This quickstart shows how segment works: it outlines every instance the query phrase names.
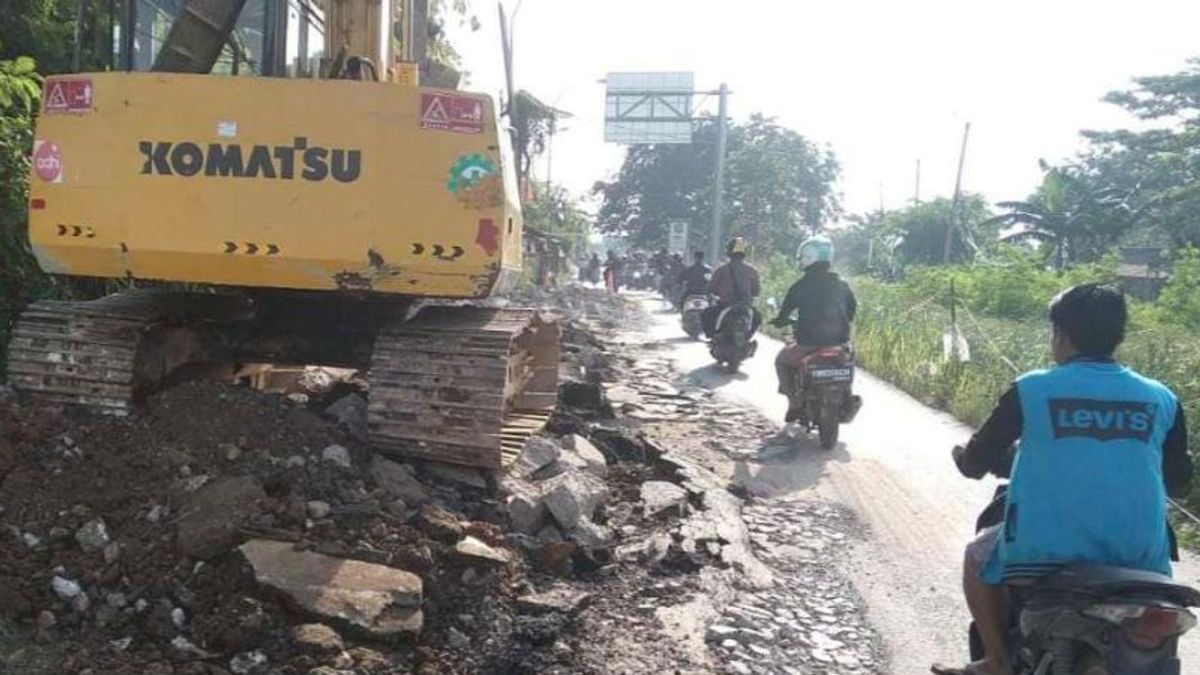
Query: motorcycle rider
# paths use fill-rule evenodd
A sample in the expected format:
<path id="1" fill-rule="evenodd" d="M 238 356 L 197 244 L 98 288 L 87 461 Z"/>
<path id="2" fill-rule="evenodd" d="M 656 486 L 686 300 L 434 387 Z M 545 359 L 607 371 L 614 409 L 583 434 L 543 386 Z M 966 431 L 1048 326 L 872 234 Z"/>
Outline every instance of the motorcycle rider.
<path id="1" fill-rule="evenodd" d="M 693 264 L 682 269 L 678 277 L 679 295 L 681 302 L 690 296 L 701 295 L 707 295 L 710 277 L 712 270 L 704 261 L 705 256 L 702 250 L 693 251 Z"/>
<path id="2" fill-rule="evenodd" d="M 587 280 L 593 283 L 599 283 L 601 276 L 601 270 L 602 264 L 600 258 L 596 252 L 593 251 L 586 264 L 585 272 Z"/>
<path id="3" fill-rule="evenodd" d="M 805 240 L 796 252 L 804 275 L 790 287 L 772 324 L 780 329 L 789 325 L 793 312 L 798 313 L 794 328 L 794 344 L 783 347 L 775 361 L 780 393 L 789 396 L 789 407 L 785 420 L 790 423 L 802 414 L 801 398 L 794 389 L 796 372 L 803 364 L 803 358 L 815 349 L 846 344 L 850 339 L 850 326 L 857 312 L 857 300 L 847 282 L 831 269 L 835 249 L 830 239 L 822 234 Z"/>
<path id="4" fill-rule="evenodd" d="M 760 294 L 761 288 L 759 272 L 745 261 L 749 246 L 742 237 L 734 237 L 727 246 L 726 251 L 730 259 L 728 263 L 722 265 L 713 272 L 709 285 L 709 291 L 715 298 L 716 302 L 705 312 L 704 323 L 705 333 L 710 339 L 715 334 L 717 321 L 723 311 L 729 307 L 738 303 L 743 303 L 751 307 L 753 317 L 751 329 L 751 336 L 757 331 L 761 323 L 761 316 L 751 303 Z"/>
<path id="5" fill-rule="evenodd" d="M 1183 409 L 1175 395 L 1161 383 L 1142 376 L 1115 361 L 1112 354 L 1125 337 L 1128 310 L 1122 292 L 1105 285 L 1083 284 L 1064 291 L 1051 302 L 1052 350 L 1056 366 L 1022 375 L 1001 398 L 997 407 L 964 449 L 955 450 L 955 461 L 963 474 L 977 479 L 1009 462 L 1011 444 L 1019 440 L 1001 524 L 984 529 L 966 549 L 963 580 L 965 598 L 985 646 L 985 658 L 961 668 L 933 667 L 933 672 L 944 675 L 1011 675 L 1006 635 L 1010 621 L 1008 585 L 1027 584 L 1070 563 L 1114 566 L 1170 574 L 1170 538 L 1166 518 L 1167 496 L 1179 497 L 1189 492 L 1192 474 Z"/>
<path id="6" fill-rule="evenodd" d="M 660 280 L 660 289 L 665 298 L 678 310 L 681 306 L 683 299 L 680 295 L 681 285 L 681 276 L 688 267 L 680 253 L 676 252 L 670 255 L 668 262 L 668 269 L 666 275 Z"/>

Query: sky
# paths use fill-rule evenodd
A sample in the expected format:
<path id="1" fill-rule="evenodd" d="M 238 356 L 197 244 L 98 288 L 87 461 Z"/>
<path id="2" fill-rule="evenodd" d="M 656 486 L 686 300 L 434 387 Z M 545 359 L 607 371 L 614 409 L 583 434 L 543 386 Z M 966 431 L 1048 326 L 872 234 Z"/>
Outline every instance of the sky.
<path id="1" fill-rule="evenodd" d="M 993 201 L 1026 197 L 1039 181 L 1038 159 L 1067 159 L 1083 147 L 1079 129 L 1132 126 L 1129 115 L 1100 99 L 1109 90 L 1126 88 L 1133 77 L 1178 72 L 1189 57 L 1200 56 L 1200 3 L 1193 0 L 828 0 L 518 0 L 504 0 L 514 19 L 515 85 L 574 115 L 553 142 L 552 166 L 543 158 L 535 167 L 535 179 L 551 178 L 579 194 L 618 170 L 625 149 L 603 143 L 604 75 L 612 71 L 693 71 L 698 89 L 714 89 L 722 82 L 731 87 L 730 113 L 735 122 L 760 112 L 832 150 L 843 166 L 839 190 L 848 213 L 903 206 L 914 198 L 917 160 L 921 160 L 921 199 L 952 195 L 964 123 L 972 124 L 962 186 Z M 488 0 L 473 0 L 472 9 L 483 25 L 477 32 L 456 25 L 449 31 L 469 73 L 467 89 L 495 94 L 504 86 L 496 4 Z M 710 98 L 703 107 L 716 110 Z"/>

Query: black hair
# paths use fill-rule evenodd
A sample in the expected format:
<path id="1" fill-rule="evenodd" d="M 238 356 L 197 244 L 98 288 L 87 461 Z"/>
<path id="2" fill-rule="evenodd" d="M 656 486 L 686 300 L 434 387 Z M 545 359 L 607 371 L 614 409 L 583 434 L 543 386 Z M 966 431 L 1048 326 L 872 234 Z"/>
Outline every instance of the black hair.
<path id="1" fill-rule="evenodd" d="M 693 253 L 693 258 L 696 260 L 703 260 L 705 256 L 705 252 L 702 250 L 694 250 Z"/>
<path id="2" fill-rule="evenodd" d="M 1064 291 L 1050 303 L 1050 320 L 1053 326 L 1070 340 L 1075 349 L 1086 356 L 1110 357 L 1125 338 L 1128 315 L 1126 300 L 1122 292 L 1112 286 L 1092 283 L 1075 286 Z"/>

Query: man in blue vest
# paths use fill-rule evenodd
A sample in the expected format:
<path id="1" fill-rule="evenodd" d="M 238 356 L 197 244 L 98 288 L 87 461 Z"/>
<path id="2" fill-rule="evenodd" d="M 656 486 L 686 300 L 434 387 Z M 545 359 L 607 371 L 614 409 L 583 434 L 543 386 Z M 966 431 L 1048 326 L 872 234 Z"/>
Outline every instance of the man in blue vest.
<path id="1" fill-rule="evenodd" d="M 963 582 L 967 603 L 986 648 L 986 658 L 962 668 L 934 667 L 932 672 L 947 675 L 1012 675 L 1006 643 L 1009 603 L 1006 585 L 1043 577 L 1071 562 L 1115 566 L 1170 574 L 1170 538 L 1166 516 L 1167 496 L 1184 496 L 1190 488 L 1192 468 L 1182 407 L 1170 389 L 1114 361 L 1113 354 L 1126 335 L 1127 309 L 1123 294 L 1107 285 L 1085 284 L 1067 290 L 1051 302 L 1052 350 L 1056 367 L 1022 375 L 964 449 L 955 451 L 955 459 L 962 474 L 979 479 L 989 472 L 1011 474 L 1003 523 L 985 530 L 967 547 Z M 1014 460 L 1008 448 L 1020 441 Z"/>

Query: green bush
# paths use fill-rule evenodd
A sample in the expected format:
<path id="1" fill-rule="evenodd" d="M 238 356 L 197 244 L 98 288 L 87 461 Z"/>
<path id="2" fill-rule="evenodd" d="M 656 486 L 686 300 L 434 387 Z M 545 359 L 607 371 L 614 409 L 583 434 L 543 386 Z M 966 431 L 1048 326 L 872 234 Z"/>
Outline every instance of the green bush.
<path id="1" fill-rule="evenodd" d="M 0 61 L 0 376 L 5 372 L 6 348 L 11 321 L 30 298 L 44 292 L 50 281 L 41 272 L 29 252 L 27 233 L 27 216 L 29 159 L 33 138 L 33 117 L 38 105 L 40 82 L 31 59 L 21 58 L 13 61 Z"/>
<path id="2" fill-rule="evenodd" d="M 1159 319 L 1165 323 L 1181 326 L 1195 330 L 1200 330 L 1200 251 L 1192 247 L 1188 247 L 1179 252 L 1175 259 L 1171 275 L 1155 304 Z"/>

